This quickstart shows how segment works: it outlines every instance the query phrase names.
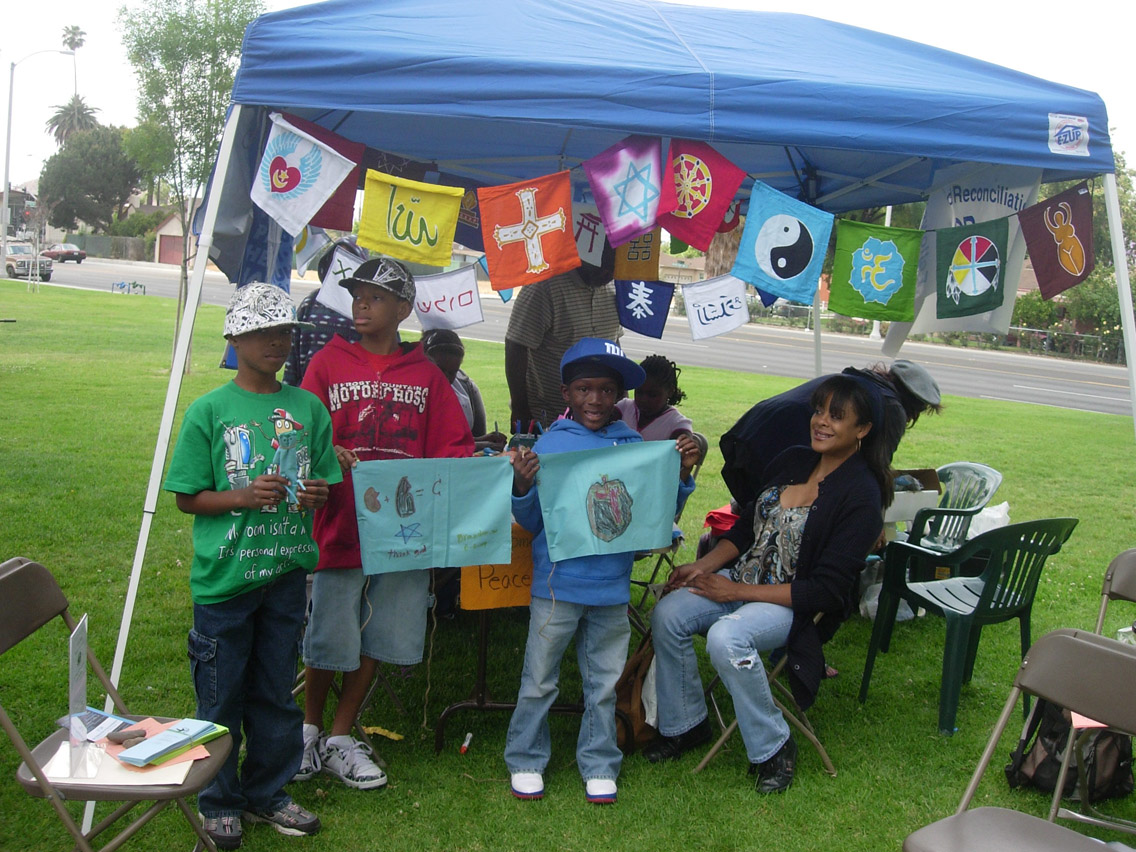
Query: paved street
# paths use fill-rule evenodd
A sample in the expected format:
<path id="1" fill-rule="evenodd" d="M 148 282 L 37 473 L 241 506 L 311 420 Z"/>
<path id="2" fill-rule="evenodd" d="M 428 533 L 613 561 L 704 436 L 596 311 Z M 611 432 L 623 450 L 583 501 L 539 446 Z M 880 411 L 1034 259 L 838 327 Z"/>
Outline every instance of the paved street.
<path id="1" fill-rule="evenodd" d="M 1127 373 L 1123 367 L 1026 355 L 914 343 L 905 344 L 901 355 L 924 365 L 935 375 L 945 393 L 961 396 L 1004 400 L 1123 415 L 1131 414 Z M 662 341 L 631 334 L 622 341 L 628 353 L 637 359 L 654 352 L 665 354 L 680 364 L 806 378 L 814 376 L 813 334 L 808 331 L 751 325 L 708 341 L 692 341 L 684 317 L 671 316 Z M 51 284 L 110 291 L 113 281 L 137 281 L 146 285 L 148 296 L 175 298 L 178 278 L 177 268 L 153 264 L 110 261 L 95 258 L 81 264 L 56 264 Z M 882 359 L 879 342 L 856 336 L 825 335 L 823 339 L 823 370 L 834 372 L 846 366 L 863 366 Z M 463 337 L 502 343 L 510 309 L 493 294 L 483 294 L 484 323 L 461 330 Z M 203 298 L 209 304 L 225 305 L 233 290 L 222 274 L 213 272 L 206 275 Z M 295 282 L 293 292 L 297 301 L 313 289 L 314 284 Z M 413 316 L 406 326 L 417 327 Z"/>

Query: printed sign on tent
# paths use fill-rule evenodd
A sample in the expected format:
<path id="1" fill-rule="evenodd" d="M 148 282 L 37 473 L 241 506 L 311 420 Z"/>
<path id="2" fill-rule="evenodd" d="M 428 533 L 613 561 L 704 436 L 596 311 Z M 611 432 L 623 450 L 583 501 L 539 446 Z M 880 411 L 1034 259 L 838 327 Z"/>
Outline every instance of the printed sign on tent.
<path id="1" fill-rule="evenodd" d="M 333 251 L 332 257 L 316 297 L 316 301 L 345 317 L 352 319 L 352 297 L 349 291 L 340 285 L 341 281 L 351 276 L 363 260 L 356 255 L 337 246 Z"/>
<path id="2" fill-rule="evenodd" d="M 423 330 L 439 328 L 458 329 L 484 320 L 476 278 L 476 266 L 472 264 L 449 272 L 415 278 L 416 290 L 414 308 Z"/>
<path id="3" fill-rule="evenodd" d="M 541 455 L 538 481 L 541 509 L 550 558 L 553 562 L 589 555 L 645 551 L 664 546 L 670 542 L 678 490 L 679 455 L 671 441 L 646 441 L 598 449 Z"/>
<path id="4" fill-rule="evenodd" d="M 451 262 L 453 241 L 463 189 L 424 183 L 369 170 L 366 175 L 363 206 L 358 235 L 358 244 L 398 259 L 434 266 L 447 266 Z"/>
<path id="5" fill-rule="evenodd" d="M 492 289 L 503 290 L 538 282 L 577 268 L 581 263 L 570 226 L 572 195 L 568 170 L 519 183 L 477 189 L 481 216 L 484 244 Z"/>
<path id="6" fill-rule="evenodd" d="M 833 311 L 847 316 L 886 321 L 911 321 L 914 317 L 914 296 L 922 231 L 887 227 L 843 219 L 836 224 L 836 244 L 828 306 Z"/>
<path id="7" fill-rule="evenodd" d="M 714 235 L 723 221 L 746 174 L 744 170 L 736 166 L 710 146 L 702 142 L 687 140 L 673 140 L 669 155 L 677 199 L 675 211 L 658 217 L 658 224 L 683 241 L 707 252 Z"/>
<path id="8" fill-rule="evenodd" d="M 284 118 L 301 132 L 306 133 L 334 150 L 352 162 L 352 168 L 331 196 L 312 217 L 310 223 L 313 227 L 328 228 L 348 232 L 353 228 L 356 193 L 359 186 L 359 166 L 367 150 L 365 144 L 353 142 L 313 122 L 285 113 Z"/>
<path id="9" fill-rule="evenodd" d="M 1092 198 L 1087 182 L 1082 183 L 1022 211 L 1018 218 L 1042 296 L 1048 300 L 1083 281 L 1095 268 Z"/>
<path id="10" fill-rule="evenodd" d="M 351 471 L 364 573 L 372 574 L 443 566 L 509 562 L 511 554 L 511 513 L 512 467 L 502 458 L 490 458 L 385 460 L 361 462 Z"/>
<path id="11" fill-rule="evenodd" d="M 529 605 L 531 599 L 532 559 L 532 543 L 533 535 L 515 522 L 512 527 L 512 558 L 508 564 L 486 564 L 462 567 L 460 592 L 461 608 L 470 611 Z"/>
<path id="12" fill-rule="evenodd" d="M 605 225 L 609 242 L 616 247 L 652 229 L 660 215 L 674 210 L 678 203 L 674 182 L 664 163 L 661 139 L 632 135 L 583 163 L 601 217 Z"/>
<path id="13" fill-rule="evenodd" d="M 299 131 L 277 113 L 271 113 L 272 126 L 250 194 L 252 201 L 275 220 L 290 235 L 297 236 L 341 184 L 354 166 L 352 162 L 313 137 Z"/>
<path id="14" fill-rule="evenodd" d="M 1006 294 L 1006 285 L 1004 268 L 1008 242 L 1008 219 L 1003 218 L 963 227 L 938 230 L 936 234 L 937 317 L 941 319 L 970 316 L 994 310 L 1002 304 Z"/>
<path id="15" fill-rule="evenodd" d="M 599 267 L 602 263 L 606 234 L 597 206 L 593 203 L 574 201 L 572 208 L 573 215 L 572 230 L 575 238 L 578 255 L 583 262 Z"/>
<path id="16" fill-rule="evenodd" d="M 655 280 L 617 280 L 615 284 L 618 316 L 620 324 L 627 330 L 658 339 L 662 337 L 663 332 L 673 298 L 674 284 Z"/>
<path id="17" fill-rule="evenodd" d="M 725 275 L 694 284 L 683 285 L 682 291 L 692 338 L 696 340 L 709 338 L 729 332 L 748 322 L 749 318 L 745 282 L 731 275 Z"/>
<path id="18" fill-rule="evenodd" d="M 803 304 L 811 304 L 820 278 L 833 223 L 832 215 L 788 196 L 758 180 L 753 186 L 745 227 L 731 274 L 773 295 Z"/>

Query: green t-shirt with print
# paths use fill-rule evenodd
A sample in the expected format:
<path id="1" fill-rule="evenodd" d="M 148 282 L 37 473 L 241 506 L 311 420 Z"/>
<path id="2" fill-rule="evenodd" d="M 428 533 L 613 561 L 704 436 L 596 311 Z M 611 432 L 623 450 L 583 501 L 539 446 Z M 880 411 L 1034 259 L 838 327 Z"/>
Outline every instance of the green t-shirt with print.
<path id="1" fill-rule="evenodd" d="M 169 491 L 188 494 L 245 488 L 260 474 L 276 471 L 277 460 L 297 468 L 300 479 L 324 479 L 333 484 L 343 479 L 333 448 L 330 415 L 317 397 L 306 390 L 285 385 L 274 394 L 251 393 L 230 382 L 198 398 L 187 410 L 163 487 Z M 276 506 L 211 515 L 194 515 L 194 557 L 189 580 L 194 602 L 201 604 L 220 603 L 294 569 L 313 570 L 319 557 L 312 535 L 313 514 L 286 500 Z"/>

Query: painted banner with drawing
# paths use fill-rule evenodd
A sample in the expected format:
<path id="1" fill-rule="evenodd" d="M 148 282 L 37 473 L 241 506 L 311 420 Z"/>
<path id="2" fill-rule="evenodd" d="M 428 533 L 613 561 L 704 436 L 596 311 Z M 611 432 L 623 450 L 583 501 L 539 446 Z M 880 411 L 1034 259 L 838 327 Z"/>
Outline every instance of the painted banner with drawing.
<path id="1" fill-rule="evenodd" d="M 504 457 L 484 458 L 385 460 L 360 462 L 352 472 L 363 569 L 368 574 L 437 567 L 510 562 L 511 556 L 511 512 L 512 468 Z"/>
<path id="2" fill-rule="evenodd" d="M 607 448 L 541 455 L 537 482 L 550 559 L 554 562 L 583 556 L 649 550 L 670 544 L 679 486 L 680 456 L 672 441 L 646 441 Z"/>

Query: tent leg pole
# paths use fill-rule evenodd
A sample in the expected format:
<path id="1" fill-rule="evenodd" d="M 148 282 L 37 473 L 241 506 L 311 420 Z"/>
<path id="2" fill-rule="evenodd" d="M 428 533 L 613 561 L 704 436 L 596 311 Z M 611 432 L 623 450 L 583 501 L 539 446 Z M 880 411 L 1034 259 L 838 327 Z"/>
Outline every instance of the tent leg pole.
<path id="1" fill-rule="evenodd" d="M 1106 172 L 1103 176 L 1106 207 L 1121 314 L 1125 356 L 1129 380 L 1129 391 L 1133 414 L 1134 429 L 1136 429 L 1136 323 L 1134 323 L 1133 304 L 1118 197 L 1118 193 L 1115 174 Z"/>

